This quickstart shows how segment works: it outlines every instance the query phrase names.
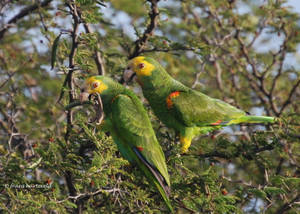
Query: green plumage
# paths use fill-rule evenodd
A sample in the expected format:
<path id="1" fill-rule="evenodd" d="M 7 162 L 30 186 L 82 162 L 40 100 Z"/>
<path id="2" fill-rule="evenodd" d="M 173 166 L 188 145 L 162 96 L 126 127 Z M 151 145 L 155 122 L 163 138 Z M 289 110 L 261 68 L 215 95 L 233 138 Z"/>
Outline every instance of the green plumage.
<path id="1" fill-rule="evenodd" d="M 138 81 L 142 88 L 144 96 L 148 101 L 156 116 L 167 126 L 176 130 L 180 135 L 182 146 L 182 152 L 186 152 L 192 139 L 197 135 L 206 133 L 222 127 L 223 126 L 242 123 L 270 123 L 275 121 L 275 118 L 271 117 L 247 116 L 245 112 L 232 106 L 229 104 L 217 99 L 214 99 L 200 92 L 187 87 L 182 84 L 171 77 L 159 63 L 153 59 L 148 57 L 137 57 L 132 60 L 130 64 L 132 69 L 137 75 Z M 147 69 L 147 65 L 151 71 L 151 75 L 143 75 L 141 69 Z"/>
<path id="2" fill-rule="evenodd" d="M 170 181 L 164 154 L 157 140 L 146 111 L 145 110 L 141 102 L 134 93 L 107 77 L 101 76 L 90 77 L 86 82 L 88 88 L 91 85 L 95 84 L 95 81 L 99 82 L 100 88 L 101 84 L 108 87 L 100 93 L 105 115 L 104 125 L 106 129 L 109 129 L 112 135 L 113 139 L 124 158 L 128 159 L 130 163 L 137 165 L 154 187 L 158 189 L 171 212 L 172 208 L 168 196 L 170 192 Z M 93 90 L 97 93 L 97 88 Z"/>

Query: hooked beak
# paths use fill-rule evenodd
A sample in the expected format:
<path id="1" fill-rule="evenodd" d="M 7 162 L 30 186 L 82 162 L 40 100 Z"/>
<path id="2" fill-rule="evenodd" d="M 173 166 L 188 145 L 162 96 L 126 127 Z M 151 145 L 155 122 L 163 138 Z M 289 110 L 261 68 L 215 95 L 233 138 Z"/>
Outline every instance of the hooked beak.
<path id="1" fill-rule="evenodd" d="M 130 69 L 126 69 L 123 74 L 123 78 L 126 84 L 131 82 L 135 76 L 137 74 Z"/>

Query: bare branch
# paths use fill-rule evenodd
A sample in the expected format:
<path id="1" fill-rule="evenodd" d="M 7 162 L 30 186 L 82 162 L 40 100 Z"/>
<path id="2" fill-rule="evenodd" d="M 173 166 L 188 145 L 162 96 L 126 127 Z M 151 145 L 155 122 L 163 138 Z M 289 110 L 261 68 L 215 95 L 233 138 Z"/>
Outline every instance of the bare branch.
<path id="1" fill-rule="evenodd" d="M 280 110 L 279 114 L 283 114 L 282 113 L 284 110 L 291 102 L 292 97 L 296 91 L 297 87 L 298 88 L 300 84 L 300 79 L 298 79 L 298 80 L 291 90 L 288 97 L 282 106 L 281 110 Z"/>
<path id="2" fill-rule="evenodd" d="M 104 192 L 109 193 L 113 193 L 122 191 L 118 188 L 114 188 L 112 189 L 100 189 L 94 192 L 91 192 L 83 193 L 73 196 L 69 196 L 66 198 L 62 200 L 56 202 L 58 203 L 62 203 L 70 199 L 76 200 L 74 201 L 81 200 L 87 198 L 92 197 L 99 194 Z"/>
<path id="3" fill-rule="evenodd" d="M 149 14 L 150 19 L 150 23 L 147 27 L 142 37 L 138 39 L 135 43 L 135 48 L 133 52 L 128 58 L 131 59 L 137 56 L 142 53 L 144 48 L 145 48 L 145 44 L 146 44 L 150 36 L 152 36 L 154 33 L 155 28 L 157 27 L 158 21 L 159 12 L 157 3 L 158 3 L 159 0 L 149 0 L 147 1 L 151 3 L 151 11 Z"/>
<path id="4" fill-rule="evenodd" d="M 45 7 L 49 5 L 49 3 L 53 0 L 45 0 L 44 2 L 40 3 L 36 3 L 23 9 L 16 15 L 8 21 L 4 28 L 0 30 L 0 41 L 3 38 L 6 31 L 13 26 L 13 24 L 17 22 L 20 19 L 28 15 L 40 7 Z"/>
<path id="5" fill-rule="evenodd" d="M 155 47 L 151 49 L 146 49 L 142 50 L 142 53 L 153 52 L 165 52 L 180 51 L 195 51 L 196 49 L 192 47 L 186 47 L 170 48 L 161 48 Z"/>
<path id="6" fill-rule="evenodd" d="M 221 74 L 222 76 L 222 71 L 221 67 L 216 58 L 216 56 L 214 56 L 214 59 L 213 64 L 216 70 L 217 71 L 216 76 L 217 85 L 220 91 L 223 91 L 223 83 L 222 78 Z"/>
<path id="7" fill-rule="evenodd" d="M 192 84 L 191 88 L 193 88 L 193 89 L 199 84 L 200 84 L 199 80 L 200 76 L 205 70 L 204 70 L 206 62 L 205 64 L 205 62 L 201 62 L 201 68 L 199 72 L 197 72 L 194 83 Z"/>

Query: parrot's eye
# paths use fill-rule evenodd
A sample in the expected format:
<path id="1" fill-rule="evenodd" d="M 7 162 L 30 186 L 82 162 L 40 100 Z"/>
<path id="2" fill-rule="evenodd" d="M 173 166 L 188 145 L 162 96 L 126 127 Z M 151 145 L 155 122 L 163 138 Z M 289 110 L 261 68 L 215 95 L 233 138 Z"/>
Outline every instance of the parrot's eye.
<path id="1" fill-rule="evenodd" d="M 92 83 L 92 85 L 93 89 L 97 88 L 99 85 L 99 83 L 97 82 L 96 82 Z"/>
<path id="2" fill-rule="evenodd" d="M 145 67 L 145 64 L 143 63 L 141 63 L 137 66 L 141 69 Z"/>

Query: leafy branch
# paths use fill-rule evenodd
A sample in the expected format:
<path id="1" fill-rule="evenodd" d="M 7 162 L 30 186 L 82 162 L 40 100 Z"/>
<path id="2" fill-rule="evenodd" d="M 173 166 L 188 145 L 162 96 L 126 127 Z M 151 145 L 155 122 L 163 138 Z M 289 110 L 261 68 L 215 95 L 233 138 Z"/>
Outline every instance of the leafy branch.
<path id="1" fill-rule="evenodd" d="M 150 22 L 145 31 L 141 37 L 135 41 L 135 46 L 134 51 L 130 54 L 128 58 L 131 59 L 135 57 L 140 55 L 143 51 L 147 42 L 149 39 L 154 33 L 154 31 L 158 24 L 159 11 L 158 7 L 157 3 L 158 5 L 159 0 L 149 0 L 147 1 L 151 3 L 151 10 L 149 14 Z"/>

